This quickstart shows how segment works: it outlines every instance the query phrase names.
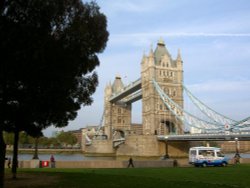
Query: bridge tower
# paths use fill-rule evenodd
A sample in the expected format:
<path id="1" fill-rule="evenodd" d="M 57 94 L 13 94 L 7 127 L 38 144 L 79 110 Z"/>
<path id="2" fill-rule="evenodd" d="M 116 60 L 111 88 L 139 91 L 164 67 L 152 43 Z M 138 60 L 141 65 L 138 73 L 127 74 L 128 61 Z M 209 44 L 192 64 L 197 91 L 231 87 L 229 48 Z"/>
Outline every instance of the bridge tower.
<path id="1" fill-rule="evenodd" d="M 104 121 L 105 119 L 104 126 L 104 132 L 108 137 L 108 139 L 113 139 L 112 136 L 115 135 L 119 136 L 124 137 L 125 133 L 130 130 L 131 120 L 131 104 L 127 104 L 120 101 L 113 103 L 112 104 L 109 100 L 111 96 L 121 92 L 124 87 L 124 85 L 120 76 L 116 76 L 115 80 L 112 85 L 110 82 L 106 87 L 105 89 L 104 104 Z"/>
<path id="2" fill-rule="evenodd" d="M 144 53 L 141 63 L 142 101 L 142 112 L 143 134 L 146 135 L 175 134 L 179 134 L 183 133 L 183 126 L 181 122 L 177 118 L 173 116 L 169 110 L 164 104 L 159 95 L 155 89 L 152 82 L 153 78 L 160 86 L 164 91 L 167 94 L 177 103 L 183 108 L 183 90 L 182 86 L 183 80 L 183 64 L 181 56 L 179 49 L 178 52 L 177 59 L 173 60 L 165 45 L 164 41 L 160 39 L 154 52 L 151 47 L 148 57 Z"/>

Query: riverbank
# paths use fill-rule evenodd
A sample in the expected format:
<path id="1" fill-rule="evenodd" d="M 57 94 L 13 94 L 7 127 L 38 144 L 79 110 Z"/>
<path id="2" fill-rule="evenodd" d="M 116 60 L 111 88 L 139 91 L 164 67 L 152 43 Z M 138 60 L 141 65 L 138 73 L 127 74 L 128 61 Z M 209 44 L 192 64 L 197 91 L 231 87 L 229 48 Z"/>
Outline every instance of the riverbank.
<path id="1" fill-rule="evenodd" d="M 84 152 L 80 149 L 38 149 L 38 153 L 45 154 L 58 154 L 63 153 L 72 154 L 76 153 L 83 154 Z M 18 153 L 21 154 L 26 154 L 26 153 L 30 154 L 34 153 L 34 149 L 24 149 L 20 148 L 19 150 L 18 148 Z M 6 152 L 8 154 L 13 152 L 13 150 L 11 149 L 7 149 Z"/>

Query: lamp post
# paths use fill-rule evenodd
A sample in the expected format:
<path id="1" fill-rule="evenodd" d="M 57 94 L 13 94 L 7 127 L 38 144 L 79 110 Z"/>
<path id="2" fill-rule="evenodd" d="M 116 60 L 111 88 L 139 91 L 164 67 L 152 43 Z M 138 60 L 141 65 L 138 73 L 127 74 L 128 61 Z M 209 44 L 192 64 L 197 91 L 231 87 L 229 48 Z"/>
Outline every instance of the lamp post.
<path id="1" fill-rule="evenodd" d="M 235 141 L 235 146 L 236 154 L 239 154 L 239 147 L 238 138 L 236 136 Z"/>
<path id="2" fill-rule="evenodd" d="M 240 163 L 240 159 L 239 148 L 239 143 L 238 138 L 235 138 L 235 148 L 236 146 L 235 150 L 236 148 L 236 153 L 234 157 L 234 162 L 235 164 Z"/>

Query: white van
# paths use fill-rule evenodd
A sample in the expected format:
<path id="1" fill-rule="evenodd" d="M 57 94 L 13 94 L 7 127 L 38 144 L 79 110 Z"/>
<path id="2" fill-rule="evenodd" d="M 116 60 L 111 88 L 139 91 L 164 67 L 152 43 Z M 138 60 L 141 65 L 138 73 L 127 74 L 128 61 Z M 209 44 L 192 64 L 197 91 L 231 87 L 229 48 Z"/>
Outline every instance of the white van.
<path id="1" fill-rule="evenodd" d="M 194 165 L 197 166 L 204 166 L 202 167 L 211 166 L 225 166 L 229 163 L 228 162 L 229 159 L 224 156 L 221 152 L 221 149 L 216 147 L 206 147 L 200 146 L 202 147 L 193 147 L 189 149 L 189 163 Z"/>

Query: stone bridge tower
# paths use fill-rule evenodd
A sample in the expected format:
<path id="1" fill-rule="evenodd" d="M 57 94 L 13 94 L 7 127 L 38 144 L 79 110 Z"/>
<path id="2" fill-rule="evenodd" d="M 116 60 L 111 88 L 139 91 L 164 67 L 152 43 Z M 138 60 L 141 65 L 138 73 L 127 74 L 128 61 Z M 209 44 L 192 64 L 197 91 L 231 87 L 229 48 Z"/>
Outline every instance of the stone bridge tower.
<path id="1" fill-rule="evenodd" d="M 120 76 L 116 76 L 115 80 L 112 85 L 110 82 L 106 87 L 105 90 L 104 103 L 105 101 L 104 108 L 104 121 L 105 119 L 104 126 L 104 131 L 105 133 L 108 137 L 108 139 L 114 139 L 112 138 L 113 134 L 115 136 L 117 134 L 114 134 L 116 132 L 118 134 L 117 137 L 122 137 L 126 136 L 124 134 L 130 130 L 131 122 L 131 104 L 127 104 L 122 102 L 110 103 L 109 100 L 111 96 L 121 92 L 124 87 L 124 85 Z"/>
<path id="2" fill-rule="evenodd" d="M 149 56 L 143 55 L 141 63 L 142 101 L 142 110 L 143 132 L 144 135 L 174 134 L 179 134 L 183 133 L 183 126 L 181 122 L 173 116 L 169 110 L 164 104 L 154 87 L 152 80 L 153 79 L 157 82 L 164 91 L 169 96 L 177 103 L 183 108 L 183 90 L 182 86 L 183 80 L 183 70 L 182 59 L 179 50 L 177 57 L 174 61 L 166 48 L 164 41 L 160 39 L 154 52 L 151 48 Z"/>

